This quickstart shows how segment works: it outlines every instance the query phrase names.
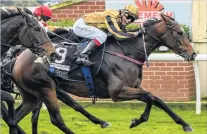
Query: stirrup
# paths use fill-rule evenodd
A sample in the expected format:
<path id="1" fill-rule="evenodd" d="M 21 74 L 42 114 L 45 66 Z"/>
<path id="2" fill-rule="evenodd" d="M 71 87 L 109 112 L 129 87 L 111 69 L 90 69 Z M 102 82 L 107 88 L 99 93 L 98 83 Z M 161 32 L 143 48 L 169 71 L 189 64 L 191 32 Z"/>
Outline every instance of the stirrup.
<path id="1" fill-rule="evenodd" d="M 93 64 L 90 60 L 89 62 L 89 58 L 88 55 L 84 55 L 86 54 L 82 55 L 82 56 L 77 58 L 76 63 L 79 64 L 83 64 L 85 66 L 92 66 Z"/>
<path id="2" fill-rule="evenodd" d="M 84 57 L 85 58 L 81 58 L 79 57 L 76 61 L 77 64 L 83 64 L 85 66 L 92 66 L 94 64 L 86 58 Z"/>

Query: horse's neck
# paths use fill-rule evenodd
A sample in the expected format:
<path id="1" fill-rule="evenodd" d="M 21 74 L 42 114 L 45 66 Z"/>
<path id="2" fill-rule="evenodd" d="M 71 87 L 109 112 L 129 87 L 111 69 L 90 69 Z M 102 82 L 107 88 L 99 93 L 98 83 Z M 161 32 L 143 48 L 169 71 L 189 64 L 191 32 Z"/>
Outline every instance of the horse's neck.
<path id="1" fill-rule="evenodd" d="M 159 46 L 158 41 L 153 38 L 148 34 L 142 34 L 140 37 L 142 38 L 138 38 L 139 42 L 139 47 L 138 47 L 141 51 L 142 49 L 142 54 L 145 54 L 145 48 L 146 50 L 147 56 L 148 56 Z M 144 36 L 144 41 L 143 39 Z"/>
<path id="2" fill-rule="evenodd" d="M 145 42 L 144 43 L 143 38 L 142 36 L 144 35 L 141 35 L 137 36 L 137 38 L 129 40 L 129 42 L 125 41 L 125 43 L 123 43 L 123 47 L 125 44 L 125 46 L 124 50 L 130 53 L 130 55 L 134 58 L 138 60 L 144 60 L 145 58 L 145 48 L 146 50 L 147 56 L 148 56 L 157 48 L 157 44 L 159 44 L 147 34 L 145 34 L 144 37 Z"/>
<path id="3" fill-rule="evenodd" d="M 23 19 L 19 18 L 22 16 L 18 16 L 11 18 L 3 21 L 1 25 L 1 43 L 3 44 L 10 45 L 14 46 L 18 44 L 19 42 L 18 36 L 21 29 L 23 25 Z"/>

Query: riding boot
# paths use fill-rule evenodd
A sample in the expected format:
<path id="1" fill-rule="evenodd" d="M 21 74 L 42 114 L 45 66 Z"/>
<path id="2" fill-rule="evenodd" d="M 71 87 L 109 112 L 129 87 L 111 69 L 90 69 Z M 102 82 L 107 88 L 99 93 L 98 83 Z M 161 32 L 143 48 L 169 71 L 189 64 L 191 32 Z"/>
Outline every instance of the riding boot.
<path id="1" fill-rule="evenodd" d="M 96 43 L 92 40 L 93 41 L 90 41 L 79 56 L 76 61 L 77 64 L 83 64 L 85 66 L 91 66 L 94 64 L 90 61 L 89 60 L 89 56 L 94 50 L 95 52 L 95 50 L 97 47 Z"/>

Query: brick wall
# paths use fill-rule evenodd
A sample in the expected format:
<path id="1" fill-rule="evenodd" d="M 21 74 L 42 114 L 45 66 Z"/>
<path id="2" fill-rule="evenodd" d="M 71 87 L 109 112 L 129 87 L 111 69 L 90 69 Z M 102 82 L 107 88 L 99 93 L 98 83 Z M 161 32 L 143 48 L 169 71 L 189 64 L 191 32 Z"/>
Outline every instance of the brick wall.
<path id="1" fill-rule="evenodd" d="M 182 62 L 184 61 L 150 61 L 150 68 L 146 68 L 146 66 L 144 66 L 143 76 L 144 75 L 142 86 L 147 90 L 151 92 L 156 96 L 157 96 L 166 101 L 187 101 L 191 100 L 195 98 L 195 83 L 193 67 L 192 63 Z M 86 13 L 102 11 L 104 11 L 105 7 L 105 2 L 104 0 L 101 0 L 97 1 L 92 1 L 82 2 L 68 6 L 58 9 L 53 10 L 53 21 L 57 21 L 61 19 L 72 19 L 74 20 L 80 17 Z M 73 96 L 75 99 L 80 100 L 90 100 L 85 98 L 80 98 Z"/>
<path id="2" fill-rule="evenodd" d="M 52 10 L 53 14 L 52 19 L 53 17 L 53 21 L 57 21 L 63 19 L 69 19 L 74 20 L 78 18 L 87 13 L 96 12 L 104 11 L 105 9 L 105 2 L 104 0 L 100 0 L 98 1 L 92 1 L 82 2 L 68 6 L 58 9 Z"/>
<path id="3" fill-rule="evenodd" d="M 186 62 L 182 61 L 156 61 L 150 62 L 150 68 L 144 67 L 144 74 L 142 85 L 144 88 L 154 94 L 154 95 L 159 97 L 166 101 L 188 101 L 194 99 L 195 95 L 195 79 L 193 67 L 193 64 L 191 63 Z"/>

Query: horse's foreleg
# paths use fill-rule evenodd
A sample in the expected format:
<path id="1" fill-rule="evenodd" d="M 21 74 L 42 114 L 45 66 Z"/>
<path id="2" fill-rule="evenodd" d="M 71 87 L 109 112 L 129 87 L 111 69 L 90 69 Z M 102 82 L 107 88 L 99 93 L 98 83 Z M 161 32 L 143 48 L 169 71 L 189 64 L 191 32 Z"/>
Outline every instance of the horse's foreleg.
<path id="1" fill-rule="evenodd" d="M 41 96 L 47 108 L 50 115 L 50 117 L 52 124 L 59 128 L 61 130 L 66 134 L 74 134 L 65 124 L 60 113 L 59 106 L 56 94 L 56 90 L 54 89 L 44 88 L 44 93 L 39 95 L 44 95 L 42 96 Z"/>
<path id="2" fill-rule="evenodd" d="M 152 103 L 147 103 L 145 109 L 144 113 L 143 113 L 139 119 L 133 118 L 135 119 L 132 119 L 130 126 L 130 128 L 132 128 L 139 125 L 140 124 L 144 122 L 147 122 L 149 117 L 152 105 Z"/>
<path id="3" fill-rule="evenodd" d="M 64 91 L 60 89 L 58 89 L 56 90 L 57 96 L 57 98 L 67 105 L 71 107 L 75 110 L 81 113 L 82 114 L 95 124 L 100 124 L 102 128 L 106 128 L 106 127 L 110 126 L 110 124 L 104 121 L 97 118 L 88 112 L 79 104 L 74 100 Z"/>
<path id="4" fill-rule="evenodd" d="M 6 123 L 9 127 L 10 129 L 9 132 L 10 130 L 10 134 L 16 134 L 14 133 L 21 134 L 25 134 L 25 132 L 17 125 L 15 129 L 13 128 L 11 129 L 10 127 L 12 127 L 10 123 L 12 122 L 9 122 L 9 118 L 8 111 L 4 103 L 1 101 L 1 114 L 2 118 Z"/>
<path id="5" fill-rule="evenodd" d="M 15 117 L 16 117 L 13 123 L 16 125 L 18 124 L 18 122 L 31 112 L 33 110 L 37 107 L 37 105 L 39 102 L 38 98 L 29 94 L 25 92 L 24 91 L 24 96 L 22 96 L 23 99 L 21 104 L 19 105 L 15 111 L 16 115 Z"/>
<path id="6" fill-rule="evenodd" d="M 36 110 L 35 108 L 32 112 L 32 119 L 31 117 L 32 125 L 32 134 L 37 134 L 38 130 L 38 120 L 40 112 L 42 106 L 42 102 L 39 102 L 39 103 L 36 108 Z"/>
<path id="7" fill-rule="evenodd" d="M 10 93 L 3 91 L 1 91 L 1 100 L 6 102 L 8 106 L 8 110 L 9 120 L 12 121 L 13 121 L 14 117 L 14 113 L 15 109 L 14 111 L 14 105 L 15 101 L 13 97 Z"/>
<path id="8" fill-rule="evenodd" d="M 169 108 L 162 100 L 155 96 L 154 95 L 155 99 L 153 104 L 161 109 L 163 109 L 176 123 L 181 125 L 183 126 L 183 130 L 187 132 L 192 132 L 193 130 L 191 126 L 187 123 L 180 117 Z"/>
<path id="9" fill-rule="evenodd" d="M 14 107 L 14 105 L 15 101 L 13 97 L 10 93 L 3 91 L 1 91 L 1 100 L 6 102 L 8 106 L 8 124 L 10 133 L 17 133 L 16 130 L 16 126 L 13 125 L 14 117 L 14 110 L 15 112 Z"/>
<path id="10" fill-rule="evenodd" d="M 193 130 L 189 124 L 188 124 L 180 117 L 169 108 L 162 100 L 157 97 L 153 96 L 150 92 L 145 91 L 142 87 L 137 88 L 123 87 L 119 92 L 117 96 L 114 97 L 114 99 L 118 101 L 129 100 L 136 99 L 145 102 L 149 105 L 152 104 L 160 108 L 166 112 L 176 123 L 182 125 L 185 132 L 186 131 L 193 131 Z"/>

